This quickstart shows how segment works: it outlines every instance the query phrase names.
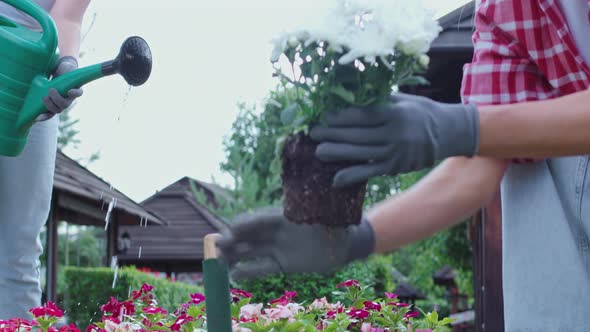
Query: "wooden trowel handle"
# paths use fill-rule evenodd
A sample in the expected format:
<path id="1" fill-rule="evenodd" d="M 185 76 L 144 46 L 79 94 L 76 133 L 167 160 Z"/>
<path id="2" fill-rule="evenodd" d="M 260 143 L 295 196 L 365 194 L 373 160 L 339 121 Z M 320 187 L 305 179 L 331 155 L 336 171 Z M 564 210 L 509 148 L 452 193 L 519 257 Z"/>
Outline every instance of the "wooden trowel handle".
<path id="1" fill-rule="evenodd" d="M 207 234 L 204 238 L 204 259 L 213 259 L 218 258 L 219 254 L 218 248 L 216 246 L 216 242 L 221 236 L 221 234 L 217 233 L 210 233 L 212 234 Z"/>

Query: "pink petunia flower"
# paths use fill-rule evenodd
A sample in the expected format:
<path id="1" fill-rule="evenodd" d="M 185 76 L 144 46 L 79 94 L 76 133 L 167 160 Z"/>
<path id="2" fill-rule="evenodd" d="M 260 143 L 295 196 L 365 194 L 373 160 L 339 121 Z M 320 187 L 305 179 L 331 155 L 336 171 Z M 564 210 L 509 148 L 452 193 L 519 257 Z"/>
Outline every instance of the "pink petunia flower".
<path id="1" fill-rule="evenodd" d="M 404 318 L 409 319 L 407 318 L 411 318 L 418 317 L 419 316 L 419 312 L 415 311 L 411 311 L 413 312 L 409 312 L 404 315 Z"/>
<path id="2" fill-rule="evenodd" d="M 261 304 L 248 304 L 241 307 L 240 310 L 239 316 L 244 318 L 247 319 L 257 319 L 261 316 L 261 312 L 263 305 Z"/>
<path id="3" fill-rule="evenodd" d="M 364 308 L 368 310 L 381 311 L 381 306 L 379 303 L 368 301 L 366 301 L 362 304 L 364 304 Z"/>
<path id="4" fill-rule="evenodd" d="M 63 317 L 63 311 L 58 308 L 53 302 L 49 301 L 48 303 L 43 306 L 35 308 L 29 310 L 29 312 L 31 312 L 35 318 L 42 317 L 52 317 L 59 318 Z"/>
<path id="5" fill-rule="evenodd" d="M 158 307 L 148 307 L 142 309 L 144 313 L 149 314 L 167 314 L 167 311 L 162 308 Z"/>
<path id="6" fill-rule="evenodd" d="M 144 283 L 140 289 L 141 290 L 136 290 L 132 291 L 132 298 L 134 301 L 140 299 L 145 303 L 150 302 L 153 298 L 153 294 L 151 294 L 152 289 L 153 291 L 153 286 L 150 285 L 146 283 Z"/>
<path id="7" fill-rule="evenodd" d="M 359 283 L 357 280 L 349 279 L 351 280 L 347 280 L 337 285 L 337 288 L 345 287 L 347 288 L 352 287 L 356 287 L 360 289 L 361 288 Z"/>
<path id="8" fill-rule="evenodd" d="M 340 307 L 334 310 L 330 310 L 326 313 L 326 317 L 329 319 L 333 319 L 338 314 L 344 312 L 344 307 Z"/>
<path id="9" fill-rule="evenodd" d="M 80 332 L 80 330 L 74 325 L 76 324 L 71 323 L 71 324 L 64 326 L 63 326 L 57 331 L 60 332 Z"/>
<path id="10" fill-rule="evenodd" d="M 361 327 L 360 332 L 385 332 L 385 329 L 378 327 L 374 327 L 369 323 L 366 322 L 361 325 Z"/>
<path id="11" fill-rule="evenodd" d="M 251 298 L 252 296 L 252 294 L 243 290 L 237 289 L 230 289 L 230 294 L 231 292 L 233 302 L 238 302 L 243 298 Z"/>
<path id="12" fill-rule="evenodd" d="M 329 303 L 326 298 L 327 297 L 324 297 L 320 299 L 316 299 L 311 303 L 310 308 L 318 310 L 322 310 L 327 308 L 329 304 Z"/>
<path id="13" fill-rule="evenodd" d="M 264 310 L 264 315 L 260 318 L 262 318 L 271 322 L 274 322 L 279 320 L 286 319 L 290 322 L 294 322 L 294 312 L 288 308 L 284 306 L 279 305 L 279 306 L 272 308 L 268 308 Z"/>
<path id="14" fill-rule="evenodd" d="M 348 314 L 351 318 L 358 319 L 364 319 L 368 317 L 370 313 L 367 311 L 363 309 L 353 309 L 349 311 Z"/>
<path id="15" fill-rule="evenodd" d="M 239 322 L 234 322 L 232 325 L 232 332 L 251 332 L 253 331 L 247 328 L 241 327 L 239 326 Z"/>
<path id="16" fill-rule="evenodd" d="M 277 299 L 275 299 L 269 302 L 270 305 L 277 304 L 281 305 L 285 305 L 291 302 L 291 300 L 295 297 L 297 293 L 293 291 L 286 291 L 284 295 Z"/>
<path id="17" fill-rule="evenodd" d="M 205 297 L 203 294 L 199 293 L 193 293 L 195 294 L 190 294 L 191 300 L 190 304 L 199 304 L 205 301 Z"/>
<path id="18" fill-rule="evenodd" d="M 385 297 L 389 299 L 395 299 L 399 296 L 395 293 L 393 293 L 385 292 Z"/>
<path id="19" fill-rule="evenodd" d="M 135 312 L 135 308 L 134 304 L 130 301 L 118 302 L 116 298 L 110 296 L 109 302 L 101 306 L 101 310 L 104 314 L 109 313 L 115 317 L 119 317 L 122 315 L 133 315 Z"/>
<path id="20" fill-rule="evenodd" d="M 408 307 L 409 305 L 410 304 L 399 302 L 390 302 L 386 305 L 390 306 L 403 307 Z"/>
<path id="21" fill-rule="evenodd" d="M 174 322 L 170 327 L 170 330 L 173 331 L 181 331 L 181 327 L 185 324 L 194 320 L 194 318 L 185 314 L 181 314 L 183 315 L 178 316 Z"/>

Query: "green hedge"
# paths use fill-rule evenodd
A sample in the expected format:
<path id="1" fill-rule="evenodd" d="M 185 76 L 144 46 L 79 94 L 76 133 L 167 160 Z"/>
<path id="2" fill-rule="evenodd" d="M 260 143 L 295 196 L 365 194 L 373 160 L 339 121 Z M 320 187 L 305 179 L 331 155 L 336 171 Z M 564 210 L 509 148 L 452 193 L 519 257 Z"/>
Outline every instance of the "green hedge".
<path id="1" fill-rule="evenodd" d="M 78 327 L 85 327 L 95 321 L 100 320 L 101 315 L 100 306 L 108 302 L 110 295 L 121 301 L 128 298 L 131 291 L 140 289 L 142 284 L 146 283 L 154 286 L 154 293 L 161 306 L 170 311 L 176 309 L 179 304 L 190 300 L 190 294 L 199 292 L 203 293 L 202 287 L 163 279 L 139 271 L 131 267 L 123 267 L 118 270 L 116 283 L 113 288 L 114 271 L 109 268 L 88 268 L 66 267 L 64 273 L 66 286 L 64 290 L 64 310 L 70 322 L 76 323 Z"/>
<path id="2" fill-rule="evenodd" d="M 330 293 L 337 290 L 336 286 L 343 281 L 350 279 L 358 280 L 362 286 L 370 286 L 366 289 L 368 297 L 383 296 L 386 291 L 390 292 L 395 288 L 390 271 L 391 269 L 391 261 L 389 256 L 382 256 L 376 255 L 365 261 L 355 262 L 334 273 L 326 274 L 280 274 L 266 277 L 238 284 L 232 284 L 233 287 L 243 289 L 253 294 L 253 302 L 260 303 L 265 303 L 273 299 L 280 297 L 286 291 L 296 291 L 297 295 L 295 299 L 298 303 L 304 302 L 309 303 L 315 299 L 326 297 L 331 301 L 344 300 Z"/>

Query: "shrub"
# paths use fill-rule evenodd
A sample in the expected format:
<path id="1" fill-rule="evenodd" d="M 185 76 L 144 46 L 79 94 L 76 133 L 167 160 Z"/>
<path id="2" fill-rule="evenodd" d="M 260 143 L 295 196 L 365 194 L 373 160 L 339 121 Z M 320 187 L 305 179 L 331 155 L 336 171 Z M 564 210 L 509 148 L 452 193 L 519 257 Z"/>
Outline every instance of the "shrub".
<path id="1" fill-rule="evenodd" d="M 334 301 L 343 300 L 337 296 L 333 295 L 332 292 L 341 281 L 352 279 L 357 280 L 362 284 L 368 286 L 366 290 L 366 297 L 372 297 L 383 296 L 385 292 L 392 292 L 395 287 L 393 283 L 391 273 L 391 262 L 388 256 L 375 255 L 366 261 L 361 261 L 352 263 L 334 273 L 328 274 L 319 274 L 315 273 L 301 274 L 280 274 L 269 276 L 251 281 L 235 284 L 235 288 L 247 289 L 254 294 L 253 301 L 260 302 L 264 302 L 269 299 L 277 298 L 283 295 L 285 288 L 297 292 L 299 301 L 309 303 L 315 299 L 325 297 Z"/>
<path id="2" fill-rule="evenodd" d="M 64 302 L 63 306 L 70 321 L 81 327 L 86 326 L 101 319 L 100 307 L 109 301 L 110 296 L 122 299 L 128 297 L 132 289 L 139 289 L 145 283 L 153 285 L 155 294 L 159 300 L 160 306 L 168 310 L 172 310 L 182 303 L 190 300 L 189 294 L 203 292 L 201 287 L 159 278 L 139 271 L 131 267 L 123 267 L 118 270 L 116 283 L 114 281 L 114 271 L 109 268 L 89 268 L 67 267 L 64 270 L 65 282 L 67 286 L 64 290 Z"/>

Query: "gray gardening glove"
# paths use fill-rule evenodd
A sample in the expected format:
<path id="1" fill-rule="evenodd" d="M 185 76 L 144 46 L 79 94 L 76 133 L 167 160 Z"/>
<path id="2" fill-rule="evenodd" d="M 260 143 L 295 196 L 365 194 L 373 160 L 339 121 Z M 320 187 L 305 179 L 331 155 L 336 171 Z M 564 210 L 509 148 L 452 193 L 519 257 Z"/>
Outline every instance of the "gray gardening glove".
<path id="1" fill-rule="evenodd" d="M 301 273 L 314 272 L 321 273 L 330 272 L 355 260 L 364 259 L 374 251 L 375 238 L 372 226 L 364 219 L 360 225 L 353 225 L 346 227 L 329 227 L 321 225 L 300 225 L 289 222 L 283 215 L 282 208 L 271 208 L 257 211 L 237 217 L 216 243 L 221 253 L 220 258 L 231 266 L 231 277 L 235 280 L 241 280 L 250 279 L 276 273 Z"/>
<path id="2" fill-rule="evenodd" d="M 37 117 L 36 121 L 45 121 L 62 112 L 72 105 L 76 98 L 80 97 L 83 93 L 82 89 L 70 89 L 67 93 L 66 97 L 62 96 L 56 89 L 52 88 L 48 91 L 48 95 L 43 98 L 43 103 L 48 112 L 42 114 Z M 54 79 L 78 68 L 78 61 L 73 57 L 67 56 L 59 59 L 52 75 Z"/>
<path id="3" fill-rule="evenodd" d="M 325 162 L 352 161 L 360 164 L 341 170 L 334 176 L 334 187 L 343 187 L 365 181 L 372 177 L 389 174 L 395 175 L 419 170 L 433 166 L 435 162 L 453 156 L 464 156 L 471 157 L 477 154 L 479 143 L 479 118 L 477 108 L 473 105 L 439 103 L 424 97 L 398 93 L 391 96 L 389 102 L 367 109 L 351 108 L 336 112 L 328 113 L 323 124 L 312 129 L 310 133 L 311 138 L 320 143 L 316 151 L 316 157 Z"/>

